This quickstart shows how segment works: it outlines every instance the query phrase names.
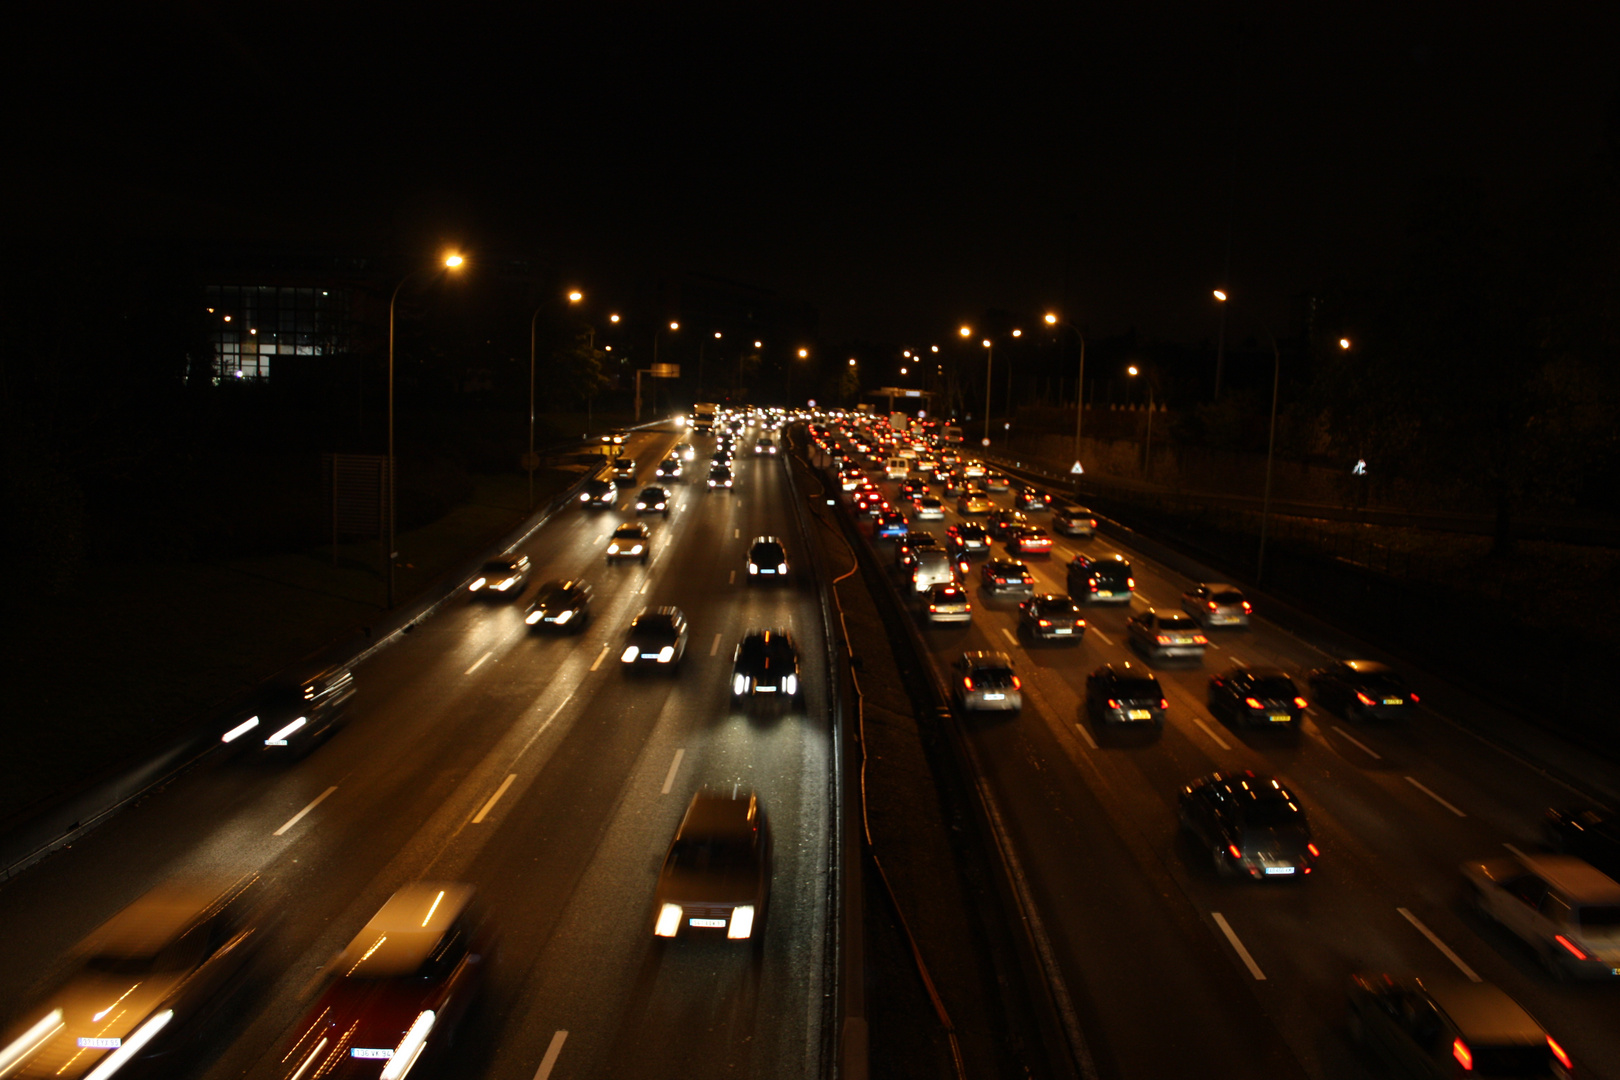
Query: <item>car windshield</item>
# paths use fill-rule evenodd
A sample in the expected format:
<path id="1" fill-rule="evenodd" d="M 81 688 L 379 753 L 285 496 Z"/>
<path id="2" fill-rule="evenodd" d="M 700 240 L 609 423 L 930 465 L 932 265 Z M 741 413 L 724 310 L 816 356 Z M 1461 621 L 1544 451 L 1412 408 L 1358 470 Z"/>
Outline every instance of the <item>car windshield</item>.
<path id="1" fill-rule="evenodd" d="M 1386 673 L 1377 673 L 1360 676 L 1359 681 L 1361 686 L 1368 690 L 1378 694 L 1399 695 L 1404 696 L 1407 692 L 1404 682 L 1399 677 Z"/>
<path id="2" fill-rule="evenodd" d="M 751 553 L 753 560 L 757 563 L 766 563 L 775 564 L 784 561 L 784 551 L 780 545 L 772 543 L 755 545 Z"/>
<path id="3" fill-rule="evenodd" d="M 536 604 L 546 607 L 561 605 L 567 603 L 571 597 L 568 588 L 558 585 L 543 587 L 536 597 Z"/>
<path id="4" fill-rule="evenodd" d="M 1620 930 L 1620 905 L 1594 905 L 1584 906 L 1578 909 L 1578 921 L 1583 930 L 1598 930 L 1608 932 Z"/>
<path id="5" fill-rule="evenodd" d="M 1014 678 L 1013 672 L 1008 668 L 999 666 L 974 668 L 971 675 L 977 689 L 987 687 L 993 688 L 1009 686 Z"/>
<path id="6" fill-rule="evenodd" d="M 1040 600 L 1036 606 L 1038 613 L 1045 615 L 1069 616 L 1073 614 L 1074 606 L 1071 601 L 1060 599 Z"/>
<path id="7" fill-rule="evenodd" d="M 487 575 L 502 575 L 514 572 L 518 568 L 516 560 L 497 559 L 486 562 L 483 568 L 483 573 Z"/>
<path id="8" fill-rule="evenodd" d="M 1195 630 L 1199 627 L 1193 619 L 1183 615 L 1163 616 L 1160 620 L 1161 628 L 1169 630 L 1188 631 Z"/>
<path id="9" fill-rule="evenodd" d="M 1255 680 L 1250 689 L 1253 695 L 1260 698 L 1283 699 L 1291 699 L 1296 696 L 1297 690 L 1290 678 L 1280 677 L 1259 678 Z"/>
<path id="10" fill-rule="evenodd" d="M 671 851 L 669 864 L 672 869 L 719 872 L 751 869 L 755 863 L 753 843 L 747 837 L 718 836 L 695 836 L 678 838 Z"/>
<path id="11" fill-rule="evenodd" d="M 642 539 L 642 534 L 640 529 L 635 526 L 621 526 L 614 531 L 613 536 L 616 539 Z"/>

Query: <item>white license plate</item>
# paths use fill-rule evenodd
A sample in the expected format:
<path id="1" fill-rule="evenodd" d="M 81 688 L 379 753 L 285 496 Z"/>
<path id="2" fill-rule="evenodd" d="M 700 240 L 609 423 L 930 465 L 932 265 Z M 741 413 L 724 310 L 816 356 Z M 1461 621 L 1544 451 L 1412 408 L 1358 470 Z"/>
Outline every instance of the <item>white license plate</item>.
<path id="1" fill-rule="evenodd" d="M 693 917 L 689 919 L 689 925 L 696 927 L 709 928 L 724 928 L 727 924 L 726 920 L 722 919 Z"/>
<path id="2" fill-rule="evenodd" d="M 1289 866 L 1284 867 L 1266 867 L 1264 872 L 1268 875 L 1291 875 L 1295 873 L 1295 867 Z"/>
<path id="3" fill-rule="evenodd" d="M 391 1060 L 395 1051 L 391 1048 L 373 1048 L 351 1047 L 350 1054 L 351 1058 L 370 1060 Z"/>
<path id="4" fill-rule="evenodd" d="M 1003 693 L 987 693 L 983 695 L 984 699 L 988 701 L 1004 700 L 1005 696 Z"/>
<path id="5" fill-rule="evenodd" d="M 1151 710 L 1128 710 L 1127 715 L 1128 719 L 1135 720 L 1145 720 L 1151 718 Z"/>
<path id="6" fill-rule="evenodd" d="M 1072 628 L 1056 628 L 1054 633 L 1058 635 L 1069 635 L 1073 632 Z"/>
<path id="7" fill-rule="evenodd" d="M 755 690 L 758 693 L 772 693 L 776 692 L 777 688 L 773 686 L 756 685 Z"/>
<path id="8" fill-rule="evenodd" d="M 1116 595 L 1114 591 L 1099 590 L 1095 595 L 1101 598 L 1111 598 Z"/>

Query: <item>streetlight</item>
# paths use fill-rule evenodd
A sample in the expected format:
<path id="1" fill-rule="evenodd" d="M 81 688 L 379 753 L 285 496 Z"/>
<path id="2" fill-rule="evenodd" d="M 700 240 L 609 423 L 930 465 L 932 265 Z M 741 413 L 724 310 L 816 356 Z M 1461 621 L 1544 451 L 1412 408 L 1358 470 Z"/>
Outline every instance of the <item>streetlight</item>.
<path id="1" fill-rule="evenodd" d="M 634 403 L 635 407 L 634 414 L 635 422 L 640 423 L 642 402 L 641 389 L 641 376 L 644 370 L 638 370 L 636 374 Z M 657 361 L 659 338 L 665 327 L 657 327 L 654 334 L 652 359 L 653 367 L 657 367 Z M 667 329 L 673 332 L 680 329 L 679 321 L 672 321 L 667 324 Z"/>
<path id="2" fill-rule="evenodd" d="M 1256 585 L 1261 584 L 1263 579 L 1264 555 L 1267 536 L 1273 476 L 1276 419 L 1280 384 L 1280 351 L 1275 337 L 1263 321 L 1256 318 L 1256 322 L 1267 337 L 1273 349 L 1274 365 L 1273 392 L 1270 413 L 1266 473 L 1259 544 L 1257 556 Z M 1213 296 L 1223 304 L 1223 330 L 1225 306 L 1229 296 L 1223 291 L 1215 289 Z M 1340 338 L 1340 349 L 1348 349 L 1350 345 L 1349 339 Z M 1219 365 L 1216 372 L 1219 380 Z"/>
<path id="3" fill-rule="evenodd" d="M 388 351 L 387 430 L 388 494 L 387 567 L 386 578 L 387 607 L 391 610 L 395 606 L 396 516 L 395 502 L 396 496 L 394 381 L 395 361 L 395 313 L 397 297 L 401 289 L 411 278 L 430 271 L 431 267 L 408 272 L 399 282 L 391 295 L 389 307 Z M 459 253 L 450 253 L 442 259 L 441 268 L 452 271 L 461 269 L 466 261 Z"/>
<path id="4" fill-rule="evenodd" d="M 529 507 L 532 511 L 534 504 L 534 471 L 538 464 L 534 448 L 535 421 L 536 339 L 537 318 L 545 306 L 540 304 L 531 315 L 531 331 L 529 377 L 529 399 L 528 452 L 523 462 L 528 475 Z M 583 294 L 576 289 L 567 293 L 566 298 L 570 304 L 579 304 L 583 299 Z M 594 354 L 594 326 L 591 330 L 590 348 Z M 587 423 L 587 436 L 590 428 L 589 414 L 590 398 L 587 397 L 588 418 Z M 616 314 L 612 320 L 618 321 Z M 451 265 L 447 259 L 446 266 Z"/>
<path id="5" fill-rule="evenodd" d="M 1081 439 L 1084 403 L 1084 372 L 1086 341 L 1079 327 L 1071 321 L 1061 321 L 1056 313 L 1048 312 L 1043 316 L 1047 325 L 1058 326 L 1072 330 L 1076 335 L 1080 345 L 1077 379 L 1077 409 L 1074 451 L 1076 465 L 1081 461 Z"/>
<path id="6" fill-rule="evenodd" d="M 1144 479 L 1149 478 L 1151 474 L 1151 435 L 1154 410 L 1154 403 L 1153 384 L 1151 376 L 1146 376 L 1144 370 L 1133 364 L 1127 367 L 1128 376 L 1135 377 L 1143 373 L 1146 382 L 1148 394 L 1148 412 L 1144 456 Z"/>
<path id="7" fill-rule="evenodd" d="M 1213 297 L 1220 305 L 1221 312 L 1218 330 L 1218 336 L 1214 395 L 1213 400 L 1218 402 L 1222 378 L 1222 372 L 1224 356 L 1224 333 L 1226 318 L 1228 294 L 1220 289 L 1212 290 Z"/>

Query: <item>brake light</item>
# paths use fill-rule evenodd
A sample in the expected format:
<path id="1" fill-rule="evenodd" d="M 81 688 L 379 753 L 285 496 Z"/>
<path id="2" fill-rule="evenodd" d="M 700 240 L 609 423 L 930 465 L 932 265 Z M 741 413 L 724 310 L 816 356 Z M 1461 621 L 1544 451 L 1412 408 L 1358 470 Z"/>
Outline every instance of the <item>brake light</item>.
<path id="1" fill-rule="evenodd" d="M 1363 692 L 1357 690 L 1356 695 L 1357 699 L 1364 705 L 1371 706 L 1374 704 L 1374 700 Z"/>
<path id="2" fill-rule="evenodd" d="M 1167 710 L 1168 706 L 1168 701 L 1162 697 L 1159 703 L 1159 708 L 1162 710 Z"/>
<path id="3" fill-rule="evenodd" d="M 1246 698 L 1245 699 L 1245 703 L 1249 708 L 1257 710 L 1261 709 L 1263 707 L 1259 700 L 1251 696 Z"/>
<path id="4" fill-rule="evenodd" d="M 1161 634 L 1156 637 L 1156 643 L 1161 646 L 1168 646 L 1174 644 L 1174 639 L 1167 635 Z"/>
<path id="5" fill-rule="evenodd" d="M 1218 607 L 1217 603 L 1212 600 L 1207 603 L 1207 607 L 1209 611 L 1216 611 Z"/>
<path id="6" fill-rule="evenodd" d="M 1584 960 L 1588 959 L 1587 955 L 1572 942 L 1562 935 L 1555 935 L 1555 941 L 1568 951 L 1578 960 Z"/>
<path id="7" fill-rule="evenodd" d="M 1193 638 L 1194 644 L 1203 645 L 1207 645 L 1207 638 L 1201 634 L 1195 634 Z"/>
<path id="8" fill-rule="evenodd" d="M 1462 1039 L 1458 1038 L 1453 1041 L 1452 1052 L 1454 1058 L 1464 1071 L 1471 1071 L 1473 1067 L 1473 1060 L 1471 1052 Z"/>
<path id="9" fill-rule="evenodd" d="M 1119 702 L 1114 699 L 1108 699 L 1106 705 L 1111 710 L 1115 710 L 1119 709 Z"/>
<path id="10" fill-rule="evenodd" d="M 1021 679 L 1015 675 L 1012 678 L 1012 688 L 1017 690 L 1021 689 Z"/>
<path id="11" fill-rule="evenodd" d="M 1312 842 L 1307 844 L 1307 851 L 1314 857 L 1320 857 L 1320 849 Z"/>
<path id="12" fill-rule="evenodd" d="M 1048 620 L 1043 618 L 1038 620 L 1038 626 L 1045 628 L 1049 627 L 1053 624 Z"/>
<path id="13" fill-rule="evenodd" d="M 972 677 L 964 677 L 963 680 L 964 689 L 970 691 L 974 690 L 975 686 Z"/>
<path id="14" fill-rule="evenodd" d="M 1088 587 L 1090 592 L 1097 592 L 1099 588 L 1097 581 L 1095 579 L 1091 579 L 1088 583 Z"/>
<path id="15" fill-rule="evenodd" d="M 1090 526 L 1093 530 L 1097 527 L 1097 523 L 1096 519 L 1090 519 Z"/>
<path id="16" fill-rule="evenodd" d="M 936 605 L 930 603 L 928 611 L 933 612 L 937 612 L 938 609 Z"/>
<path id="17" fill-rule="evenodd" d="M 1409 693 L 1409 699 L 1413 704 L 1417 704 L 1420 700 L 1419 696 L 1415 693 Z"/>
<path id="18" fill-rule="evenodd" d="M 1234 844 L 1229 844 L 1227 850 L 1231 858 L 1236 859 L 1242 859 L 1242 854 L 1240 848 Z"/>
<path id="19" fill-rule="evenodd" d="M 1127 588 L 1134 590 L 1135 584 L 1134 577 L 1127 577 Z"/>
<path id="20" fill-rule="evenodd" d="M 1302 697 L 1295 697 L 1294 702 L 1295 706 L 1302 710 L 1307 709 L 1309 705 L 1308 701 Z"/>
<path id="21" fill-rule="evenodd" d="M 1572 1070 L 1573 1066 L 1570 1058 L 1561 1046 L 1549 1035 L 1546 1039 L 1550 1050 L 1561 1064 L 1567 1070 Z"/>
<path id="22" fill-rule="evenodd" d="M 1248 601 L 1244 601 L 1242 604 L 1243 609 L 1246 614 L 1252 613 L 1252 605 Z"/>

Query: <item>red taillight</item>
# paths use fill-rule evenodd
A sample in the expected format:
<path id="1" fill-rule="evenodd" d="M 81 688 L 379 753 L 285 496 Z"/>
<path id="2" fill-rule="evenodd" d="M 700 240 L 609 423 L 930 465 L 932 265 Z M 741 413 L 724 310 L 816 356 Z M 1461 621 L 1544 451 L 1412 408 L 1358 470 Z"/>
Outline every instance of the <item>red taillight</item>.
<path id="1" fill-rule="evenodd" d="M 1207 606 L 1208 610 L 1212 611 L 1216 611 L 1219 605 L 1214 601 L 1208 601 Z"/>
<path id="2" fill-rule="evenodd" d="M 968 560 L 962 559 L 958 564 L 961 573 L 966 574 L 970 568 Z"/>
<path id="3" fill-rule="evenodd" d="M 1021 689 L 1021 680 L 1016 675 L 1012 677 L 1012 688 L 1016 690 Z"/>
<path id="4" fill-rule="evenodd" d="M 1357 690 L 1356 697 L 1363 705 L 1370 706 L 1375 704 L 1374 700 L 1363 692 Z"/>
<path id="5" fill-rule="evenodd" d="M 963 683 L 964 687 L 967 691 L 971 691 L 975 689 L 974 683 L 971 677 L 963 677 Z"/>
<path id="6" fill-rule="evenodd" d="M 1107 702 L 1107 707 L 1111 710 L 1116 710 L 1120 708 L 1118 701 L 1114 699 L 1109 699 Z"/>
<path id="7" fill-rule="evenodd" d="M 1050 621 L 1046 619 L 1038 619 L 1038 625 L 1044 628 L 1050 627 L 1052 625 Z"/>
<path id="8" fill-rule="evenodd" d="M 1589 958 L 1579 947 L 1562 935 L 1555 935 L 1555 941 L 1563 947 L 1577 959 L 1583 961 Z"/>
<path id="9" fill-rule="evenodd" d="M 1090 519 L 1090 526 L 1093 530 L 1097 527 L 1097 521 L 1094 519 Z"/>
<path id="10" fill-rule="evenodd" d="M 1201 634 L 1195 634 L 1193 638 L 1193 643 L 1199 645 L 1207 645 L 1207 638 Z"/>
<path id="11" fill-rule="evenodd" d="M 1169 646 L 1174 644 L 1174 639 L 1168 635 L 1161 634 L 1156 637 L 1156 643 L 1161 646 Z"/>
<path id="12" fill-rule="evenodd" d="M 1134 590 L 1135 584 L 1134 577 L 1127 577 L 1127 588 Z"/>
<path id="13" fill-rule="evenodd" d="M 929 612 L 937 612 L 938 609 L 936 605 L 930 603 L 929 608 Z"/>
<path id="14" fill-rule="evenodd" d="M 1242 854 L 1240 848 L 1234 844 L 1229 844 L 1227 851 L 1232 859 L 1242 859 Z"/>
<path id="15" fill-rule="evenodd" d="M 1409 699 L 1413 704 L 1417 704 L 1420 700 L 1419 696 L 1415 693 L 1409 693 Z"/>
<path id="16" fill-rule="evenodd" d="M 1252 613 L 1252 607 L 1250 603 L 1245 600 L 1242 605 L 1243 609 L 1246 614 Z"/>
<path id="17" fill-rule="evenodd" d="M 1088 582 L 1089 591 L 1093 592 L 1097 592 L 1099 588 L 1097 581 L 1093 579 Z"/>
<path id="18" fill-rule="evenodd" d="M 1458 1038 L 1453 1041 L 1452 1052 L 1454 1058 L 1464 1071 L 1471 1071 L 1473 1067 L 1473 1060 L 1471 1052 L 1462 1039 Z"/>
<path id="19" fill-rule="evenodd" d="M 1309 704 L 1307 700 L 1301 697 L 1296 697 L 1293 702 L 1299 710 L 1304 710 L 1308 708 Z"/>
<path id="20" fill-rule="evenodd" d="M 1253 697 L 1245 697 L 1245 703 L 1249 708 L 1257 710 L 1263 707 L 1259 701 Z"/>
<path id="21" fill-rule="evenodd" d="M 1572 1070 L 1573 1066 L 1570 1058 L 1561 1046 L 1549 1035 L 1546 1039 L 1550 1050 L 1560 1063 L 1567 1070 Z"/>
<path id="22" fill-rule="evenodd" d="M 1168 700 L 1161 698 L 1159 705 L 1160 710 L 1167 710 L 1168 706 Z"/>
<path id="23" fill-rule="evenodd" d="M 1314 857 L 1320 857 L 1320 850 L 1313 842 L 1307 844 L 1307 851 Z"/>

